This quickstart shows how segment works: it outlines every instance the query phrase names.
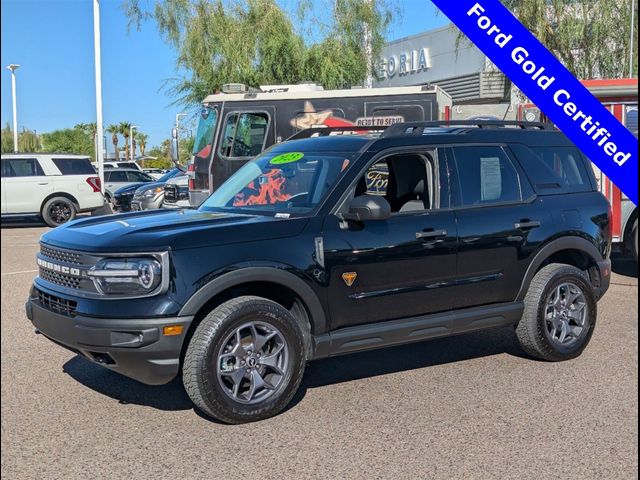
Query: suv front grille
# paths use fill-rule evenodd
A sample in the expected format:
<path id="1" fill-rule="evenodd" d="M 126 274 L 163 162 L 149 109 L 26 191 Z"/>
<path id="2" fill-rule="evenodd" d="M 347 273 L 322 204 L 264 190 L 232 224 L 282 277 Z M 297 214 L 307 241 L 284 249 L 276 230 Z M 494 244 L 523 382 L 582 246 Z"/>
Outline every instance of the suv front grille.
<path id="1" fill-rule="evenodd" d="M 175 186 L 171 185 L 165 185 L 164 192 L 164 197 L 165 201 L 175 202 L 177 199 L 177 189 Z"/>
<path id="2" fill-rule="evenodd" d="M 78 289 L 80 288 L 80 279 L 76 277 L 49 270 L 40 267 L 39 272 L 39 276 L 43 279 L 49 282 L 69 288 Z"/>
<path id="3" fill-rule="evenodd" d="M 66 316 L 71 317 L 75 316 L 77 308 L 77 302 L 64 299 L 44 292 L 36 289 L 38 296 L 38 303 L 44 308 L 55 313 Z"/>
<path id="4" fill-rule="evenodd" d="M 54 290 L 59 290 L 53 286 L 58 286 L 72 293 L 72 291 L 85 292 L 93 294 L 97 292 L 94 283 L 87 275 L 87 271 L 99 261 L 100 257 L 80 252 L 67 250 L 49 246 L 45 244 L 41 244 L 40 251 L 37 255 L 37 261 L 39 268 L 39 278 L 43 281 L 49 283 Z"/>
<path id="5" fill-rule="evenodd" d="M 68 263 L 79 265 L 82 263 L 80 254 L 76 253 L 49 247 L 41 245 L 40 252 L 42 255 L 52 259 Z"/>

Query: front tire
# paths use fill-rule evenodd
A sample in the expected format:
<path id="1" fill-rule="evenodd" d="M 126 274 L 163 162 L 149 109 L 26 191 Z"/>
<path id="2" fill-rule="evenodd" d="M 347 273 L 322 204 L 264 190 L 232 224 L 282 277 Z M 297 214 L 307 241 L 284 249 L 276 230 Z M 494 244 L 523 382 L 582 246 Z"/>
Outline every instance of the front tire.
<path id="1" fill-rule="evenodd" d="M 261 420 L 276 415 L 286 407 L 299 387 L 306 363 L 304 335 L 299 324 L 290 312 L 277 303 L 260 297 L 244 296 L 227 301 L 210 312 L 197 327 L 186 351 L 183 369 L 183 383 L 190 398 L 201 411 L 225 423 L 236 424 Z"/>
<path id="2" fill-rule="evenodd" d="M 548 361 L 560 361 L 572 359 L 580 355 L 590 341 L 596 323 L 597 311 L 596 299 L 588 279 L 583 271 L 573 266 L 561 264 L 549 264 L 539 271 L 534 278 L 525 299 L 525 309 L 522 318 L 516 328 L 516 335 L 523 350 L 531 356 Z"/>
<path id="3" fill-rule="evenodd" d="M 55 197 L 48 200 L 43 206 L 41 211 L 41 215 L 46 224 L 51 227 L 54 228 L 72 220 L 75 218 L 77 212 L 76 207 L 72 201 L 65 197 Z"/>

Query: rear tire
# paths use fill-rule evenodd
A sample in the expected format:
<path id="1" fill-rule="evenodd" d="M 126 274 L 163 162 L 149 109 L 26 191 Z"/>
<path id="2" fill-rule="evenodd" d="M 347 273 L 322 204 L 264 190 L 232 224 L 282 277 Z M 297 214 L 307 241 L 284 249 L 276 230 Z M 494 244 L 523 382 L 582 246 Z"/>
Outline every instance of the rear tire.
<path id="1" fill-rule="evenodd" d="M 586 274 L 581 270 L 573 266 L 561 264 L 550 264 L 539 271 L 534 278 L 525 297 L 525 309 L 522 317 L 516 328 L 516 335 L 523 350 L 533 357 L 548 361 L 560 361 L 572 359 L 580 355 L 590 341 L 596 323 L 597 311 L 596 299 Z"/>
<path id="2" fill-rule="evenodd" d="M 225 302 L 210 312 L 197 327 L 188 345 L 183 366 L 183 382 L 186 390 L 193 403 L 204 413 L 225 423 L 236 424 L 266 419 L 281 412 L 291 400 L 300 385 L 306 362 L 304 336 L 300 326 L 291 313 L 279 304 L 261 297 L 243 296 Z"/>
<path id="3" fill-rule="evenodd" d="M 51 227 L 54 228 L 70 221 L 75 218 L 77 211 L 75 204 L 72 201 L 65 197 L 55 197 L 48 200 L 43 206 L 41 211 L 41 215 L 46 224 Z"/>

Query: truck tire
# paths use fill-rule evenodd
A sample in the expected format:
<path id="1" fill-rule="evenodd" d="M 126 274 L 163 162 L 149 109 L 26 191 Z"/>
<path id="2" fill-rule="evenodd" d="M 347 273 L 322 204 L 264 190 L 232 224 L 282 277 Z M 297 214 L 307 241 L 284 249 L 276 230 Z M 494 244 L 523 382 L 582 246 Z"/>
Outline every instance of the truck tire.
<path id="1" fill-rule="evenodd" d="M 589 342 L 595 326 L 597 314 L 597 305 L 594 293 L 587 277 L 583 271 L 573 266 L 562 264 L 549 264 L 539 271 L 532 281 L 524 301 L 525 307 L 523 315 L 515 331 L 520 345 L 525 352 L 533 357 L 548 361 L 560 361 L 572 359 L 580 355 Z"/>
<path id="2" fill-rule="evenodd" d="M 74 219 L 77 211 L 76 207 L 72 201 L 65 197 L 54 197 L 45 202 L 41 211 L 41 215 L 46 224 L 51 227 L 54 228 Z"/>
<path id="3" fill-rule="evenodd" d="M 183 367 L 183 381 L 186 391 L 196 407 L 208 415 L 225 423 L 236 424 L 261 420 L 275 415 L 284 409 L 297 391 L 303 376 L 306 361 L 304 336 L 299 324 L 290 312 L 280 305 L 264 298 L 252 296 L 243 296 L 228 301 L 213 309 L 198 325 L 187 347 Z"/>

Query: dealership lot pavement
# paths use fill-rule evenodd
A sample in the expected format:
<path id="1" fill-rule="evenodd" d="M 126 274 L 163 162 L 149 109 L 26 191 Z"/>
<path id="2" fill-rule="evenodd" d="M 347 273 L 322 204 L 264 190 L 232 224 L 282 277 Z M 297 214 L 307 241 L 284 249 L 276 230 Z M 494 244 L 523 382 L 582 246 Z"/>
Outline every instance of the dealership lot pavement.
<path id="1" fill-rule="evenodd" d="M 637 264 L 617 257 L 612 288 L 599 306 L 599 321 L 591 344 L 579 359 L 557 365 L 524 359 L 509 328 L 320 361 L 308 366 L 300 393 L 287 411 L 273 419 L 250 425 L 228 426 L 215 423 L 195 413 L 179 382 L 151 388 L 93 365 L 35 334 L 24 313 L 24 304 L 35 269 L 34 256 L 42 226 L 3 227 L 1 239 L 2 479 L 89 478 L 261 478 L 636 478 L 638 474 L 638 295 Z"/>

